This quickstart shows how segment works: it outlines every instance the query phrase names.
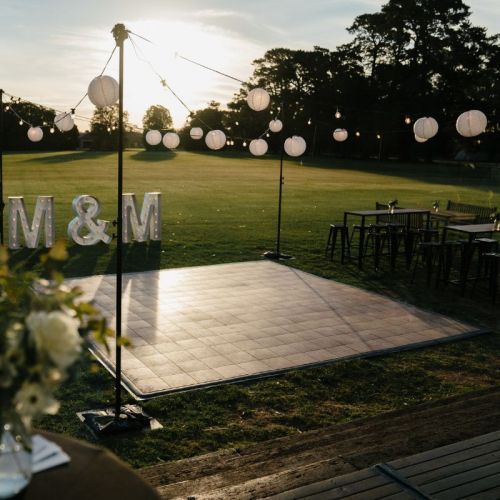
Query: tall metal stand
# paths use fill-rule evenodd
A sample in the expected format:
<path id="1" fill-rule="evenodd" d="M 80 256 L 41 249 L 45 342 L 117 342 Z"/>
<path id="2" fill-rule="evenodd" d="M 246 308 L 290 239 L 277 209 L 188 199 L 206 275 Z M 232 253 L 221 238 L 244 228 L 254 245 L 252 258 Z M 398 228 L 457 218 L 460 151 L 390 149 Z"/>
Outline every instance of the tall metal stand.
<path id="1" fill-rule="evenodd" d="M 113 28 L 112 32 L 119 50 L 119 105 L 118 128 L 118 144 L 117 199 L 117 244 L 116 267 L 116 324 L 115 328 L 116 334 L 115 362 L 116 368 L 115 391 L 115 419 L 120 419 L 121 403 L 121 384 L 122 380 L 121 367 L 122 355 L 121 348 L 122 326 L 122 293 L 123 257 L 123 227 L 122 212 L 123 178 L 123 96 L 124 80 L 123 76 L 124 62 L 124 42 L 128 37 L 128 33 L 123 24 L 118 24 Z"/>
<path id="2" fill-rule="evenodd" d="M 112 31 L 119 53 L 119 61 L 118 148 L 117 189 L 117 211 L 116 224 L 117 230 L 116 281 L 116 312 L 115 335 L 116 344 L 115 351 L 115 407 L 102 410 L 91 410 L 78 413 L 78 417 L 87 424 L 96 435 L 113 434 L 131 431 L 157 429 L 163 427 L 156 420 L 145 414 L 139 405 L 122 405 L 122 313 L 123 271 L 123 217 L 122 213 L 123 205 L 123 137 L 124 133 L 123 112 L 124 64 L 124 43 L 128 38 L 128 31 L 123 24 L 116 24 Z"/>
<path id="3" fill-rule="evenodd" d="M 0 89 L 0 244 L 3 245 L 4 243 L 4 210 L 5 204 L 4 204 L 3 181 L 3 160 L 4 138 L 4 113 L 3 96 L 4 92 L 3 89 Z"/>
<path id="4" fill-rule="evenodd" d="M 262 255 L 265 257 L 274 260 L 287 260 L 292 258 L 292 256 L 281 253 L 281 230 L 282 208 L 282 200 L 284 179 L 283 174 L 284 151 L 285 129 L 284 125 L 280 134 L 281 146 L 280 165 L 279 180 L 278 212 L 277 224 L 276 247 L 276 251 L 267 251 Z M 281 114 L 283 123 L 285 123 L 285 103 L 282 101 L 281 108 Z"/>

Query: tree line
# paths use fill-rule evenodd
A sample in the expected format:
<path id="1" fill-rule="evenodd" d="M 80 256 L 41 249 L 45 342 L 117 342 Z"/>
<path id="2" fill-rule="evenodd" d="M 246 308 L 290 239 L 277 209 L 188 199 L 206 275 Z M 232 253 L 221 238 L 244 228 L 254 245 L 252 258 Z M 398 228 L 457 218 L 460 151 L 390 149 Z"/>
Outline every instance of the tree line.
<path id="1" fill-rule="evenodd" d="M 272 48 L 253 62 L 253 73 L 226 107 L 212 100 L 205 108 L 194 111 L 185 126 L 180 129 L 181 147 L 188 149 L 206 149 L 204 142 L 191 140 L 188 133 L 192 126 L 224 130 L 235 143 L 234 148 L 244 149 L 244 143 L 264 133 L 271 118 L 278 117 L 285 123 L 285 133 L 302 135 L 308 141 L 308 154 L 325 154 L 349 157 L 392 157 L 407 159 L 439 157 L 454 158 L 459 152 L 465 158 L 495 161 L 500 158 L 500 120 L 498 112 L 500 101 L 500 39 L 498 34 L 488 35 L 486 29 L 472 24 L 470 8 L 461 0 L 390 0 L 377 12 L 357 16 L 347 29 L 353 40 L 332 50 L 316 46 L 311 50 Z M 116 107 L 95 111 L 92 121 L 89 146 L 95 149 L 112 149 L 116 147 L 116 131 L 117 113 Z M 464 139 L 455 131 L 455 121 L 460 113 L 470 109 L 481 109 L 490 120 L 487 132 L 474 139 Z M 420 116 L 433 116 L 440 124 L 439 134 L 424 144 L 415 143 L 411 123 Z M 144 133 L 149 129 L 172 130 L 172 119 L 167 108 L 155 104 L 146 111 L 143 121 Z M 254 87 L 265 87 L 272 96 L 272 105 L 267 111 L 252 112 L 246 103 L 246 94 Z M 43 148 L 75 146 L 76 131 L 62 143 L 59 133 L 54 134 L 50 142 L 43 141 Z M 7 122 L 7 146 L 20 146 L 20 126 Z M 331 136 L 335 128 L 346 128 L 350 136 L 345 143 L 336 143 Z M 141 144 L 141 137 L 127 124 L 126 140 L 129 146 Z M 271 133 L 268 139 L 270 151 L 278 151 L 281 138 Z M 26 144 L 25 131 L 22 142 Z"/>

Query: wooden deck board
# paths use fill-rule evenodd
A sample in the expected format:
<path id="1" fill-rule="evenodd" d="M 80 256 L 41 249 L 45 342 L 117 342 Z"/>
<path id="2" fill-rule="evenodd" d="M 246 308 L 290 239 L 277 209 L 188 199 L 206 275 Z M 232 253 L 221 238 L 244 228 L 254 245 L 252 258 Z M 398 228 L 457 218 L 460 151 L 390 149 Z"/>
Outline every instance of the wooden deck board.
<path id="1" fill-rule="evenodd" d="M 453 500 L 468 497 L 478 499 L 500 499 L 500 430 L 474 438 L 438 448 L 390 462 L 388 465 L 402 477 L 422 492 L 437 500 Z M 282 493 L 270 498 L 282 500 L 301 499 L 305 500 L 334 499 L 365 500 L 397 500 L 415 497 L 396 481 L 379 473 L 375 468 L 369 468 L 339 477 L 325 480 Z"/>
<path id="2" fill-rule="evenodd" d="M 500 461 L 493 464 L 456 475 L 451 476 L 422 487 L 425 492 L 440 499 L 457 499 L 462 498 L 466 495 L 470 495 L 477 494 L 494 486 L 500 486 Z"/>
<path id="3" fill-rule="evenodd" d="M 426 474 L 449 475 L 450 468 L 456 466 L 459 470 L 464 471 L 474 467 L 474 460 L 493 456 L 496 452 L 500 452 L 500 440 L 455 452 L 435 459 L 421 462 L 401 468 L 394 464 L 389 464 L 413 481 L 422 482 L 427 482 Z"/>

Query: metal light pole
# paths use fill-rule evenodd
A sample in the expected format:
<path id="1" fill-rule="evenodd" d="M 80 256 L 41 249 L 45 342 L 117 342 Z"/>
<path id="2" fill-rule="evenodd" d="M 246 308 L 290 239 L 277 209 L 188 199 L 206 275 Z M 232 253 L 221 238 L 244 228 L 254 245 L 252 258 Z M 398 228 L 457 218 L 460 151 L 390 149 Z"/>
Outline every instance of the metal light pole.
<path id="1" fill-rule="evenodd" d="M 277 224 L 276 249 L 275 252 L 271 251 L 266 251 L 263 255 L 267 258 L 274 260 L 286 260 L 292 258 L 292 256 L 281 253 L 281 230 L 282 208 L 282 199 L 284 179 L 283 174 L 284 151 L 285 127 L 283 126 L 280 136 L 281 146 L 280 164 L 279 181 L 278 213 Z M 281 115 L 284 125 L 285 123 L 285 103 L 282 101 L 281 108 Z"/>
<path id="2" fill-rule="evenodd" d="M 118 128 L 118 144 L 117 213 L 117 244 L 116 267 L 116 324 L 115 328 L 116 336 L 115 359 L 116 370 L 115 389 L 115 420 L 120 419 L 121 407 L 121 385 L 122 381 L 121 366 L 122 308 L 122 286 L 123 264 L 123 227 L 122 212 L 123 178 L 123 96 L 124 80 L 123 76 L 124 62 L 124 43 L 128 36 L 128 32 L 123 24 L 116 24 L 113 29 L 112 32 L 119 50 L 119 105 Z"/>
<path id="3" fill-rule="evenodd" d="M 123 24 L 116 24 L 112 30 L 116 45 L 119 50 L 119 82 L 118 121 L 118 158 L 117 181 L 117 202 L 116 233 L 117 243 L 116 266 L 116 291 L 115 354 L 115 400 L 114 407 L 101 410 L 90 410 L 78 413 L 79 418 L 87 424 L 96 435 L 115 434 L 130 431 L 159 429 L 163 426 L 143 412 L 142 408 L 137 405 L 122 405 L 122 315 L 123 269 L 123 172 L 124 123 L 123 116 L 124 60 L 124 43 L 129 37 L 129 32 Z"/>
<path id="4" fill-rule="evenodd" d="M 4 211 L 5 203 L 4 205 L 3 186 L 3 160 L 4 138 L 4 113 L 3 96 L 4 92 L 3 89 L 0 89 L 0 244 L 4 244 Z"/>

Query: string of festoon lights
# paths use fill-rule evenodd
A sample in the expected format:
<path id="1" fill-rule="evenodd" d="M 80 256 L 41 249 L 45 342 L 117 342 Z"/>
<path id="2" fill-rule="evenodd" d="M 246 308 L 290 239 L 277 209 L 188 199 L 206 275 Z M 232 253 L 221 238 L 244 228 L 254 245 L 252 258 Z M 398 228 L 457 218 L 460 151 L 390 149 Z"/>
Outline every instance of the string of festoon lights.
<path id="1" fill-rule="evenodd" d="M 115 52 L 116 46 L 111 53 L 101 73 L 90 82 L 87 92 L 70 111 L 57 111 L 52 125 L 48 123 L 36 124 L 25 118 L 16 110 L 16 105 L 22 102 L 27 102 L 42 107 L 38 104 L 22 100 L 4 92 L 12 100 L 3 109 L 12 112 L 19 120 L 19 125 L 28 125 L 27 138 L 33 142 L 40 142 L 44 137 L 43 127 L 54 133 L 56 128 L 62 133 L 73 130 L 75 118 L 82 120 L 91 121 L 88 117 L 76 115 L 76 110 L 86 97 L 98 108 L 110 106 L 118 101 L 118 83 L 113 77 L 104 74 Z M 486 115 L 480 110 L 470 110 L 460 114 L 455 123 L 456 130 L 462 137 L 475 137 L 485 132 L 488 124 Z M 189 133 L 191 140 L 201 140 L 204 136 L 207 147 L 212 150 L 219 150 L 228 145 L 234 145 L 234 140 L 228 138 L 225 132 L 219 129 L 214 130 L 201 119 L 196 117 L 207 130 L 206 134 L 201 126 L 192 126 Z M 272 118 L 264 132 L 255 139 L 234 137 L 243 141 L 243 147 L 247 147 L 253 156 L 264 156 L 268 150 L 268 144 L 264 137 L 269 137 L 271 133 L 279 133 L 283 128 L 283 123 L 277 115 Z M 413 124 L 414 139 L 418 143 L 424 143 L 436 136 L 439 130 L 439 125 L 436 119 L 428 115 L 417 119 Z M 168 149 L 176 149 L 180 144 L 180 137 L 176 132 L 170 131 L 164 132 L 155 129 L 146 131 L 145 140 L 149 145 L 155 146 L 161 143 Z M 251 110 L 261 112 L 268 108 L 272 98 L 265 88 L 254 88 L 247 93 L 246 101 Z M 146 63 L 158 77 L 161 83 L 186 109 L 191 117 L 195 114 L 171 87 L 163 76 L 159 74 L 149 60 L 144 57 L 140 49 L 130 37 L 137 58 Z M 302 155 L 307 147 L 305 138 L 293 134 L 284 141 L 284 149 L 289 156 L 296 157 Z M 332 131 L 333 141 L 344 142 L 351 136 L 346 128 L 338 127 Z M 243 83 L 243 81 L 232 76 L 177 54 L 180 58 L 214 72 Z M 337 120 L 344 117 L 337 105 L 334 116 Z M 413 119 L 405 115 L 405 124 L 410 125 Z M 361 130 L 355 130 L 354 136 L 360 138 Z M 376 139 L 382 139 L 382 132 L 376 132 Z M 142 131 L 141 127 L 131 126 L 133 130 Z M 108 133 L 116 128 L 109 124 Z M 310 117 L 306 124 L 310 125 L 314 122 Z M 330 125 L 315 120 L 315 124 Z M 385 135 L 392 131 L 384 131 Z"/>
<path id="2" fill-rule="evenodd" d="M 455 128 L 460 135 L 467 138 L 475 137 L 485 132 L 488 124 L 486 115 L 482 111 L 476 110 L 470 110 L 460 114 L 455 123 Z M 439 130 L 439 125 L 436 119 L 432 117 L 422 117 L 413 122 L 413 128 L 414 138 L 416 142 L 422 144 L 436 136 Z M 349 136 L 348 130 L 344 128 L 335 128 L 332 133 L 333 139 L 338 142 L 343 142 L 347 140 Z M 368 133 L 373 133 L 378 140 L 382 139 L 382 134 L 399 133 L 406 133 L 406 130 L 386 130 L 382 132 L 377 132 L 369 131 Z M 359 138 L 364 132 L 356 129 L 354 135 Z M 406 116 L 405 121 L 406 125 L 411 125 L 412 121 L 410 117 Z M 313 123 L 310 118 L 306 124 L 310 125 Z M 316 123 L 327 125 L 326 123 L 318 121 Z"/>
<path id="3" fill-rule="evenodd" d="M 485 132 L 488 124 L 486 115 L 482 111 L 476 110 L 471 110 L 461 113 L 455 123 L 456 130 L 462 137 L 475 137 Z M 413 125 L 414 138 L 417 143 L 424 143 L 438 134 L 439 127 L 437 120 L 432 117 L 424 116 L 416 120 Z M 250 91 L 246 99 L 250 108 L 259 111 L 266 109 L 271 98 L 265 89 L 258 88 Z M 300 136 L 293 136 L 285 140 L 285 152 L 291 156 L 300 156 L 306 149 L 306 141 Z M 249 151 L 256 156 L 265 154 L 267 150 L 267 142 L 262 138 L 267 132 L 250 142 Z M 333 139 L 337 142 L 344 142 L 350 137 L 347 129 L 338 127 L 334 129 L 332 133 Z M 243 81 L 213 68 L 179 55 L 184 60 L 208 70 L 244 83 Z M 253 99 L 252 95 L 254 91 L 263 96 L 268 95 L 261 101 L 266 103 L 264 107 L 254 108 L 252 104 Z M 270 121 L 268 130 L 275 132 L 281 131 L 283 124 L 279 119 Z M 334 116 L 338 121 L 343 115 L 337 105 Z M 409 126 L 412 122 L 411 117 L 405 114 L 404 123 Z M 375 135 L 378 140 L 382 140 L 382 133 L 378 131 Z M 361 132 L 356 129 L 355 136 L 360 138 Z M 308 125 L 312 125 L 312 119 L 308 118 Z"/>

